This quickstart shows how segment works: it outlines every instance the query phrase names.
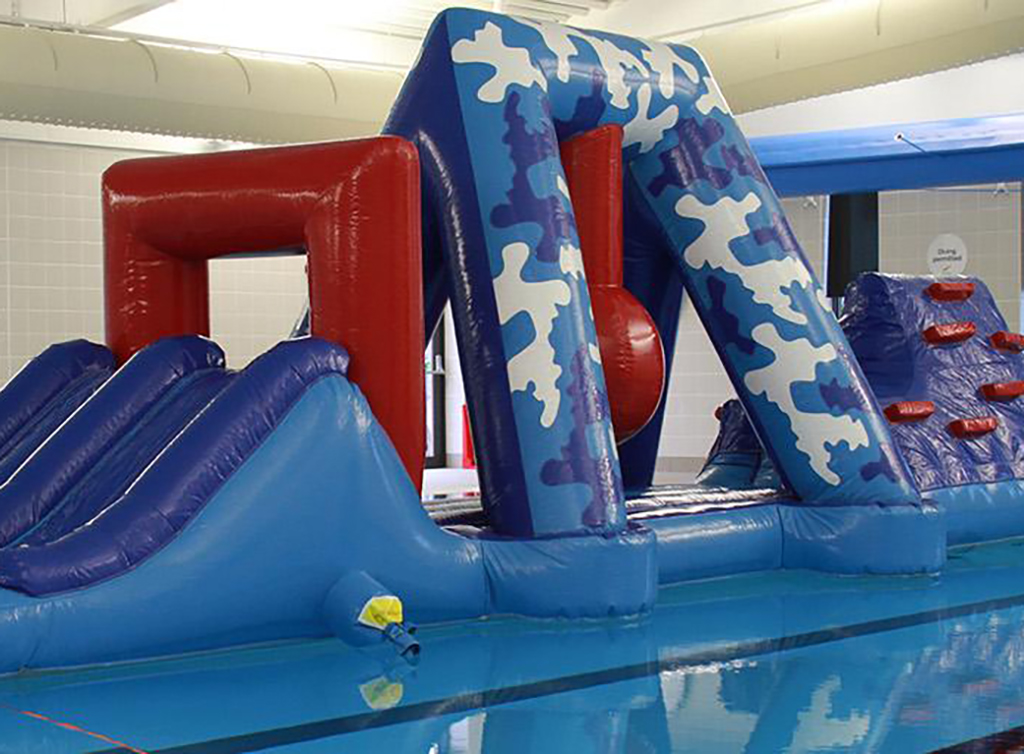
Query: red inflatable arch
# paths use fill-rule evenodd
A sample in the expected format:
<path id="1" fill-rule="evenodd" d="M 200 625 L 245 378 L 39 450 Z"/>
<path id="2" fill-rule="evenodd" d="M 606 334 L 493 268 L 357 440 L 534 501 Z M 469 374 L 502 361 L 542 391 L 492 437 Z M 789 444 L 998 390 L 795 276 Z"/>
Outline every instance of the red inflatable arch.
<path id="1" fill-rule="evenodd" d="M 348 142 L 126 161 L 112 166 L 103 177 L 106 338 L 119 363 L 161 337 L 183 334 L 210 335 L 207 260 L 237 252 L 257 253 L 304 246 L 308 255 L 312 334 L 343 345 L 351 354 L 350 378 L 358 384 L 397 449 L 415 485 L 421 484 L 425 445 L 419 170 L 416 150 L 401 138 L 383 137 Z"/>

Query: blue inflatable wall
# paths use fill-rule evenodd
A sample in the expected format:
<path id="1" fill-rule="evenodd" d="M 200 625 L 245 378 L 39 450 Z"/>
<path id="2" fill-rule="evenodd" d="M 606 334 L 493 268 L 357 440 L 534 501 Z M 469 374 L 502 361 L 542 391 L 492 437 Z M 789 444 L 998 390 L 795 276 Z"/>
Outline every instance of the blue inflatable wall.
<path id="1" fill-rule="evenodd" d="M 891 431 L 923 494 L 945 508 L 950 543 L 955 544 L 1024 535 L 1024 400 L 1011 393 L 1003 399 L 986 399 L 984 385 L 1006 385 L 1011 388 L 1024 379 L 1024 358 L 1018 349 L 997 347 L 996 333 L 1006 333 L 1008 327 L 984 282 L 972 277 L 947 281 L 969 285 L 971 292 L 964 300 L 938 300 L 927 292 L 937 281 L 933 278 L 868 273 L 859 277 L 848 289 L 842 322 L 853 348 L 880 402 L 884 405 L 905 401 L 929 401 L 935 412 L 921 420 L 895 423 Z M 929 343 L 924 333 L 936 325 L 961 325 L 973 333 L 964 339 L 942 344 Z M 995 430 L 971 437 L 958 437 L 949 425 L 961 419 L 995 419 Z"/>

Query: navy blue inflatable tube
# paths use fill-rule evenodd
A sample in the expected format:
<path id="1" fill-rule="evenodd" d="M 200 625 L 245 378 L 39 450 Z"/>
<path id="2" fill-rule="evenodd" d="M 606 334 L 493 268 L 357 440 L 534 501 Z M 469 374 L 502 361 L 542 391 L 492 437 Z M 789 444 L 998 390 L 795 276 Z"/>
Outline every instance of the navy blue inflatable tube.
<path id="1" fill-rule="evenodd" d="M 85 525 L 119 498 L 154 459 L 234 378 L 234 374 L 219 368 L 198 370 L 180 379 L 147 411 L 139 416 L 133 427 L 121 437 L 55 505 L 47 516 L 15 543 L 19 546 L 40 544 L 58 539 Z"/>
<path id="2" fill-rule="evenodd" d="M 0 482 L 6 481 L 44 440 L 106 381 L 114 371 L 114 358 L 107 348 L 82 340 L 76 340 L 51 346 L 25 366 L 0 392 Z"/>
<path id="3" fill-rule="evenodd" d="M 23 425 L 70 383 L 86 372 L 97 370 L 109 376 L 114 370 L 114 357 L 106 347 L 83 340 L 74 340 L 68 342 L 51 345 L 16 374 L 0 392 L 0 447 L 6 445 Z"/>
<path id="4" fill-rule="evenodd" d="M 40 522 L 64 496 L 124 434 L 130 430 L 138 418 L 157 403 L 179 380 L 200 370 L 224 367 L 223 351 L 213 342 L 197 336 L 183 336 L 163 340 L 136 354 L 89 401 L 40 447 L 30 460 L 0 488 L 0 546 L 10 545 Z"/>

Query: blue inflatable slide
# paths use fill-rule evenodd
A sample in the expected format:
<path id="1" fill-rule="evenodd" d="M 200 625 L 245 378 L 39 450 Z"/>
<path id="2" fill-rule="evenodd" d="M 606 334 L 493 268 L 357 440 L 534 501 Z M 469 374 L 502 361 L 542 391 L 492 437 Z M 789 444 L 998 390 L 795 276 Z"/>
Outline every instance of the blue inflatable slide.
<path id="1" fill-rule="evenodd" d="M 367 378 L 358 341 L 326 334 L 317 316 L 327 304 L 322 272 L 356 278 L 366 269 L 323 250 L 364 243 L 357 229 L 367 174 L 357 171 L 309 205 L 317 220 L 307 226 L 313 335 L 283 341 L 240 371 L 227 370 L 223 352 L 188 318 L 168 318 L 168 336 L 143 344 L 121 365 L 106 348 L 76 341 L 47 349 L 0 393 L 0 672 L 122 661 L 246 644 L 335 635 L 352 644 L 391 642 L 406 655 L 417 652 L 412 623 L 464 620 L 499 614 L 554 618 L 638 616 L 651 611 L 660 585 L 756 570 L 790 568 L 861 574 L 923 574 L 942 569 L 948 545 L 1024 535 L 1021 336 L 1010 333 L 981 281 L 864 276 L 849 291 L 842 327 L 833 315 L 772 191 L 705 63 L 694 49 L 467 10 L 449 10 L 436 19 L 379 140 L 390 153 L 418 166 L 419 225 L 412 253 L 422 254 L 423 326 L 431 334 L 446 303 L 452 306 L 481 474 L 482 499 L 422 502 L 417 485 L 379 418 L 388 407 L 363 396 Z M 607 125 L 622 132 L 623 286 L 656 323 L 668 366 L 684 289 L 702 320 L 738 395 L 720 411 L 721 432 L 696 485 L 651 486 L 665 401 L 640 433 L 617 444 L 605 376 L 622 366 L 607 360 L 583 261 L 576 205 L 560 157 L 560 145 Z M 217 207 L 274 198 L 267 182 L 300 180 L 286 171 L 262 172 L 261 153 L 288 160 L 288 148 L 232 154 L 233 175 L 257 187 L 216 197 Z M 166 262 L 157 247 L 182 255 L 224 240 L 216 231 L 201 239 L 186 217 L 143 238 L 153 280 Z M 200 280 L 179 302 L 205 295 L 205 267 L 190 258 L 171 281 Z M 198 196 L 204 190 L 167 171 L 168 192 Z M 203 181 L 219 154 L 184 157 Z M 278 249 L 285 237 L 272 233 L 261 240 L 243 234 L 247 248 Z M 129 319 L 153 310 L 144 285 Z M 352 215 L 320 210 L 341 195 Z M 266 227 L 295 221 L 290 203 Z M 417 303 L 420 289 L 394 294 Z M 107 255 L 122 253 L 108 234 Z M 149 196 L 132 205 L 143 216 Z"/>

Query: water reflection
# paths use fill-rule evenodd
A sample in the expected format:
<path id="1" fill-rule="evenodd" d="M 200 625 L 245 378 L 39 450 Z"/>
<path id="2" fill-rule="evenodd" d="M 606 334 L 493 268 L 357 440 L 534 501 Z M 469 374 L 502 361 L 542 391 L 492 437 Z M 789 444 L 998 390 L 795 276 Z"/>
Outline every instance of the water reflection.
<path id="1" fill-rule="evenodd" d="M 425 632 L 422 660 L 414 667 L 387 653 L 362 653 L 325 641 L 72 673 L 35 674 L 0 682 L 0 752 L 36 753 L 100 751 L 111 746 L 12 710 L 28 711 L 81 726 L 148 752 L 191 744 L 181 754 L 199 754 L 216 741 L 216 751 L 348 752 L 371 751 L 493 754 L 565 752 L 924 752 L 1024 723 L 1024 608 L 1006 605 L 1024 604 L 1024 549 L 1013 543 L 963 552 L 940 579 L 847 579 L 799 572 L 708 582 L 666 592 L 653 619 L 641 622 L 577 625 L 496 621 Z M 994 600 L 1002 610 L 960 609 L 958 617 L 935 621 L 937 610 Z"/>

